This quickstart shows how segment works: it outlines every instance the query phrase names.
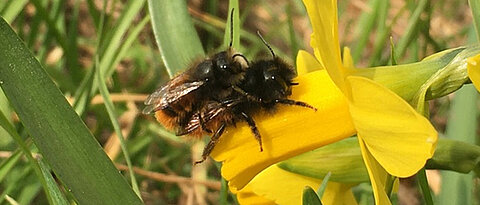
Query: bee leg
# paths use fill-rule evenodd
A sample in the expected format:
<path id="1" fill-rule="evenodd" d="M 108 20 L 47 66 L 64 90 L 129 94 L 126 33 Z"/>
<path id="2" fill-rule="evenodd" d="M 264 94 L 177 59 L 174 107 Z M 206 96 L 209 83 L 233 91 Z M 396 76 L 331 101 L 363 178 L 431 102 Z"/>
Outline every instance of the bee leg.
<path id="1" fill-rule="evenodd" d="M 256 102 L 260 102 L 261 104 L 262 100 L 262 99 L 255 96 L 249 94 L 239 87 L 234 85 L 232 85 L 231 88 L 235 91 L 243 95 L 244 96 L 248 99 Z"/>
<path id="2" fill-rule="evenodd" d="M 313 111 L 318 111 L 316 110 L 318 109 L 304 102 L 298 101 L 287 99 L 277 99 L 276 98 L 275 103 L 287 104 L 288 105 L 293 105 L 309 108 L 315 110 Z"/>
<path id="3" fill-rule="evenodd" d="M 203 130 L 207 132 L 208 133 L 212 133 L 212 131 L 206 127 L 205 122 L 203 119 L 201 114 L 197 115 L 199 116 L 199 123 L 202 129 Z"/>
<path id="4" fill-rule="evenodd" d="M 250 64 L 247 58 L 243 55 L 239 53 L 235 54 L 232 56 L 232 59 L 235 59 L 237 57 L 241 57 L 246 63 L 247 67 L 251 66 L 250 65 Z"/>
<path id="5" fill-rule="evenodd" d="M 216 144 L 217 144 L 220 137 L 223 133 L 225 129 L 226 125 L 226 123 L 222 123 L 218 129 L 216 130 L 214 134 L 211 138 L 209 142 L 205 147 L 202 154 L 202 159 L 193 163 L 196 165 L 205 161 L 212 151 Z"/>
<path id="6" fill-rule="evenodd" d="M 258 142 L 260 147 L 260 150 L 262 153 L 263 149 L 262 143 L 261 136 L 257 127 L 252 117 L 251 117 L 244 112 L 241 113 L 241 114 L 249 126 L 251 130 L 255 137 L 255 138 Z"/>

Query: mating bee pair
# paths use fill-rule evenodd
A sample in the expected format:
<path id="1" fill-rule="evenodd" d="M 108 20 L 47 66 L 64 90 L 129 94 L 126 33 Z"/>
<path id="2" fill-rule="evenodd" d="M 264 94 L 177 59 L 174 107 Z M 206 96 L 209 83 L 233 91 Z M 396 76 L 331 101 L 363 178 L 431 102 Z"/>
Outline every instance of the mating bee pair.
<path id="1" fill-rule="evenodd" d="M 262 110 L 272 112 L 277 104 L 298 105 L 316 110 L 315 108 L 303 102 L 291 100 L 287 98 L 291 93 L 291 86 L 297 84 L 292 81 L 296 74 L 293 67 L 288 64 L 276 55 L 268 44 L 258 32 L 259 37 L 271 52 L 273 58 L 249 62 L 245 56 L 234 51 L 232 47 L 233 27 L 230 31 L 230 44 L 227 50 L 215 54 L 194 65 L 168 82 L 149 96 L 145 102 L 144 115 L 154 112 L 157 119 L 166 129 L 174 130 L 178 136 L 185 135 L 200 137 L 206 133 L 214 133 L 203 151 L 202 159 L 194 164 L 202 163 L 210 154 L 227 126 L 234 125 L 240 121 L 246 121 L 260 147 L 260 151 L 263 151 L 261 136 L 252 117 L 256 113 Z M 230 16 L 233 24 L 233 8 Z"/>

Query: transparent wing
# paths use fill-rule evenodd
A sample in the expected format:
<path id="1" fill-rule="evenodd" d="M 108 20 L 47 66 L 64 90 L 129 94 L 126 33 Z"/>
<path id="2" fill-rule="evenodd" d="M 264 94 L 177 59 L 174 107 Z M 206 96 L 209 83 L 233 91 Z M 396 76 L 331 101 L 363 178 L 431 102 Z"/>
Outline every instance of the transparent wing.
<path id="1" fill-rule="evenodd" d="M 144 114 L 149 114 L 160 109 L 164 109 L 169 105 L 202 86 L 206 82 L 202 81 L 193 81 L 195 82 L 179 83 L 181 84 L 171 82 L 157 90 L 148 97 L 144 102 L 146 106 L 143 111 Z"/>
<path id="2" fill-rule="evenodd" d="M 203 122 L 207 123 L 213 120 L 218 116 L 223 115 L 234 115 L 231 108 L 244 101 L 243 97 L 232 99 L 226 100 L 221 103 L 215 101 L 211 101 L 207 102 L 201 111 L 194 114 L 191 118 L 187 125 L 182 130 L 180 135 L 188 134 L 192 132 L 201 126 L 200 123 L 200 114 Z"/>

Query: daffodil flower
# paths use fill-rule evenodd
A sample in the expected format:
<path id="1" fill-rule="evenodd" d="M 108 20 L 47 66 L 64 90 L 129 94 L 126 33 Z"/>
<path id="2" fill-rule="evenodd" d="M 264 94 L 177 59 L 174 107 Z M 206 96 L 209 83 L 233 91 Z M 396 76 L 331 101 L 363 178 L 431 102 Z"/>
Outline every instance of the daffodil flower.
<path id="1" fill-rule="evenodd" d="M 244 189 L 237 193 L 237 198 L 240 204 L 282 204 L 286 205 L 293 204 L 302 204 L 302 196 L 304 187 L 307 186 L 317 189 L 322 182 L 322 180 L 301 175 L 286 171 L 274 165 L 273 165 L 258 174 Z M 323 204 L 338 205 L 352 205 L 357 204 L 355 199 L 351 190 L 352 184 L 347 184 L 332 182 L 328 182 L 321 200 Z"/>
<path id="2" fill-rule="evenodd" d="M 480 54 L 478 55 L 477 55 L 468 59 L 467 62 L 468 62 L 467 67 L 468 75 L 469 77 L 476 89 L 480 91 Z"/>
<path id="3" fill-rule="evenodd" d="M 437 141 L 437 133 L 427 119 L 415 111 L 407 101 L 413 104 L 446 94 L 460 87 L 466 80 L 463 75 L 444 75 L 445 68 L 458 69 L 467 64 L 462 61 L 456 61 L 458 53 L 466 53 L 458 59 L 479 52 L 479 48 L 471 49 L 462 48 L 446 51 L 430 57 L 421 62 L 407 65 L 361 69 L 354 68 L 349 50 L 345 49 L 341 59 L 337 30 L 337 0 L 326 0 L 322 1 L 304 0 L 313 29 L 311 44 L 315 53 L 315 57 L 302 50 L 297 56 L 298 86 L 293 87 L 293 93 L 289 98 L 309 103 L 318 109 L 316 112 L 300 107 L 280 105 L 274 117 L 265 113 L 253 116 L 261 133 L 264 151 L 260 153 L 257 143 L 246 123 L 239 123 L 237 128 L 228 128 L 211 154 L 214 159 L 222 162 L 222 175 L 229 183 L 230 189 L 234 192 L 241 190 L 257 175 L 263 170 L 276 163 L 305 152 L 357 134 L 362 154 L 372 185 L 377 204 L 391 204 L 384 189 L 387 174 L 400 177 L 411 176 L 424 166 L 426 160 L 432 157 Z M 445 82 L 458 82 L 454 87 Z M 442 75 L 446 78 L 435 78 Z M 463 65 L 456 67 L 456 63 Z"/>
<path id="4" fill-rule="evenodd" d="M 334 84 L 325 70 L 321 70 L 300 76 L 295 80 L 301 83 L 296 86 L 291 98 L 306 102 L 317 108 L 316 112 L 302 107 L 290 106 L 281 106 L 275 114 L 275 118 L 266 114 L 254 116 L 263 142 L 263 152 L 259 151 L 257 142 L 254 138 L 248 126 L 244 123 L 239 123 L 236 129 L 228 128 L 210 155 L 215 159 L 223 162 L 221 173 L 228 182 L 232 190 L 241 189 L 256 175 L 271 165 L 302 153 L 340 140 L 355 134 L 354 127 L 348 109 L 348 103 L 342 93 Z"/>
<path id="5" fill-rule="evenodd" d="M 354 126 L 356 130 L 363 158 L 368 170 L 374 193 L 376 204 L 390 204 L 388 195 L 385 191 L 387 172 L 394 176 L 403 177 L 411 176 L 423 167 L 427 159 L 432 158 L 437 139 L 437 133 L 433 127 L 426 118 L 419 114 L 403 99 L 387 88 L 367 78 L 353 75 L 355 69 L 348 49 L 345 49 L 343 63 L 340 54 L 337 26 L 337 0 L 318 1 L 310 0 L 304 0 L 313 29 L 311 45 L 314 49 L 315 55 L 318 60 L 325 68 L 332 79 L 348 100 L 349 108 Z"/>

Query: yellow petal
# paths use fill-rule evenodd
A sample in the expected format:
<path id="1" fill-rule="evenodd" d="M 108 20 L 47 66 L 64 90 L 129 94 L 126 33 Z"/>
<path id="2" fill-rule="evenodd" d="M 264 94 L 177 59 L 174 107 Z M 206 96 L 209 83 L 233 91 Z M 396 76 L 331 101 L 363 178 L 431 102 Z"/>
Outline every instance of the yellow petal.
<path id="1" fill-rule="evenodd" d="M 468 75 L 470 79 L 474 85 L 477 90 L 480 90 L 480 54 L 476 55 L 467 59 L 467 69 Z"/>
<path id="2" fill-rule="evenodd" d="M 344 47 L 343 56 L 343 65 L 346 70 L 349 69 L 354 69 L 354 64 L 353 57 L 351 55 L 350 49 L 348 47 Z M 348 75 L 350 73 L 344 73 Z"/>
<path id="3" fill-rule="evenodd" d="M 288 205 L 290 204 L 295 205 L 302 203 L 303 188 L 306 186 L 312 187 L 315 191 L 321 185 L 322 180 L 304 176 L 286 171 L 275 165 L 273 165 L 263 171 L 259 174 L 243 189 L 239 193 L 245 192 L 244 189 L 253 191 L 253 193 L 273 201 L 277 204 Z M 328 182 L 322 200 L 323 204 L 339 205 L 350 204 L 357 204 L 350 189 L 352 185 L 343 184 L 332 182 Z M 253 204 L 251 203 L 242 203 L 245 200 L 238 198 L 238 194 L 237 197 L 241 203 L 242 204 Z"/>
<path id="4" fill-rule="evenodd" d="M 387 177 L 387 173 L 371 154 L 366 147 L 363 141 L 359 136 L 358 138 L 364 162 L 367 168 L 371 183 L 373 192 L 374 192 L 375 204 L 382 205 L 387 205 L 391 204 L 391 203 L 387 194 L 385 191 L 385 185 Z"/>
<path id="5" fill-rule="evenodd" d="M 273 165 L 263 171 L 256 176 L 246 187 L 251 187 L 251 190 L 256 194 L 264 197 L 273 201 L 277 204 L 287 205 L 292 204 L 301 204 L 302 200 L 303 190 L 305 186 L 309 186 L 316 190 L 320 185 L 322 180 L 308 177 L 292 173 L 284 170 L 280 168 L 275 165 Z"/>
<path id="6" fill-rule="evenodd" d="M 242 190 L 238 191 L 235 192 L 239 204 L 244 205 L 248 205 L 252 204 L 259 205 L 273 205 L 278 204 L 271 200 L 270 200 L 265 197 L 261 196 L 257 194 L 252 190 L 252 186 L 248 186 L 250 185 L 248 183 Z"/>
<path id="7" fill-rule="evenodd" d="M 222 176 L 228 181 L 230 186 L 241 189 L 259 172 L 273 164 L 299 154 L 342 139 L 354 135 L 354 129 L 348 109 L 348 103 L 342 94 L 330 79 L 325 70 L 320 70 L 300 76 L 294 81 L 300 84 L 293 88 L 293 93 L 290 99 L 306 102 L 318 109 L 316 112 L 307 108 L 295 106 L 278 105 L 278 111 L 274 114 L 259 113 L 253 116 L 262 137 L 264 151 L 260 153 L 258 143 L 246 123 L 241 122 L 237 124 L 237 128 L 229 127 L 221 138 L 211 155 L 215 160 L 223 162 L 222 171 Z"/>
<path id="8" fill-rule="evenodd" d="M 299 50 L 296 60 L 296 66 L 298 75 L 302 75 L 312 71 L 324 69 L 320 63 L 316 60 L 314 56 L 313 56 L 309 53 L 303 50 Z"/>
<path id="9" fill-rule="evenodd" d="M 337 183 L 335 182 L 329 181 L 323 196 L 321 200 L 323 204 L 338 205 L 356 205 L 357 203 L 352 191 L 351 192 L 351 187 L 354 185 L 348 184 Z"/>
<path id="10" fill-rule="evenodd" d="M 357 130 L 358 137 L 361 137 L 369 151 L 388 173 L 400 177 L 407 177 L 414 174 L 423 167 L 427 159 L 431 158 L 435 149 L 438 135 L 436 131 L 427 119 L 418 113 L 406 102 L 391 91 L 369 79 L 360 77 L 348 76 L 347 82 L 351 87 L 352 96 L 350 109 L 355 126 Z"/>
<path id="11" fill-rule="evenodd" d="M 315 55 L 320 62 L 327 70 L 335 84 L 342 90 L 344 89 L 344 76 L 339 43 L 338 35 L 337 0 L 303 0 L 313 29 L 311 41 L 311 45 L 315 52 Z"/>

